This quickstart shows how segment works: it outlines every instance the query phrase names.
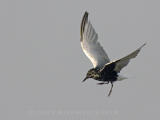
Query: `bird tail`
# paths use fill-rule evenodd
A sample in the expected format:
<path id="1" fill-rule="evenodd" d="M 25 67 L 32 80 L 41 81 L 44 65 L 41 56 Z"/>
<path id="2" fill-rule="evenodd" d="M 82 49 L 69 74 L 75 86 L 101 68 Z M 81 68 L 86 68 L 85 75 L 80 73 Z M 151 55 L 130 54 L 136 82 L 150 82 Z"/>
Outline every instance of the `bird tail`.
<path id="1" fill-rule="evenodd" d="M 118 76 L 117 80 L 120 81 L 125 80 L 123 79 L 128 79 L 128 78 L 123 76 L 119 74 L 118 75 Z"/>

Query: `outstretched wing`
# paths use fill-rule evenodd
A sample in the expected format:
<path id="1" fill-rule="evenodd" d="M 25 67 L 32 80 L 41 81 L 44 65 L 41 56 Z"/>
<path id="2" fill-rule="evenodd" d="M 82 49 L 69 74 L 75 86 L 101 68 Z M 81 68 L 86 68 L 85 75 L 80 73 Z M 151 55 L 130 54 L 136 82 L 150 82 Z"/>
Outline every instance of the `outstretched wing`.
<path id="1" fill-rule="evenodd" d="M 115 69 L 116 72 L 120 72 L 120 71 L 123 67 L 127 66 L 130 60 L 131 59 L 136 57 L 142 48 L 143 47 L 147 44 L 146 43 L 144 44 L 136 50 L 128 55 L 120 59 L 115 62 L 116 63 L 114 71 Z"/>
<path id="2" fill-rule="evenodd" d="M 97 40 L 98 40 L 98 35 L 95 31 L 95 30 L 90 22 L 89 20 L 88 22 L 88 12 L 85 12 L 85 13 L 82 20 L 81 25 L 81 46 L 83 50 L 83 51 L 85 54 L 91 61 L 94 67 L 98 67 L 100 68 L 110 61 L 107 55 L 104 50 L 100 44 Z"/>
<path id="3" fill-rule="evenodd" d="M 130 59 L 135 58 L 138 54 L 142 48 L 143 47 L 147 44 L 146 43 L 144 44 L 136 50 L 128 55 L 116 61 L 111 62 L 105 65 L 104 68 L 101 69 L 101 71 L 105 70 L 109 68 L 110 68 L 115 71 L 118 72 L 120 72 L 122 68 L 123 68 L 128 65 L 128 64 L 130 61 Z"/>

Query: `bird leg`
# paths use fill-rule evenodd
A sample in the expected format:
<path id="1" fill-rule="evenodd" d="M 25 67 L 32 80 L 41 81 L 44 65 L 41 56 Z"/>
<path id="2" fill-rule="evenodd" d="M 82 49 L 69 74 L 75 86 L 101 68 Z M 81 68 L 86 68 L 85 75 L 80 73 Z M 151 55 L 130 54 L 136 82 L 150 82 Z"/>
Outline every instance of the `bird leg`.
<path id="1" fill-rule="evenodd" d="M 111 83 L 111 88 L 109 92 L 108 96 L 110 96 L 112 91 L 113 85 L 112 81 Z"/>
<path id="2" fill-rule="evenodd" d="M 110 83 L 108 81 L 106 82 L 97 83 L 97 85 L 102 85 Z"/>

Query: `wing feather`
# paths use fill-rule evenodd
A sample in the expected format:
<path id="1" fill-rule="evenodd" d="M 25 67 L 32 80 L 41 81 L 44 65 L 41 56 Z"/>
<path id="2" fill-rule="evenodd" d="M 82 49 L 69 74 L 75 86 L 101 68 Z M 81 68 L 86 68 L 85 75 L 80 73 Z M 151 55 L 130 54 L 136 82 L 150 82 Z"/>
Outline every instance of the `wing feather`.
<path id="1" fill-rule="evenodd" d="M 104 65 L 110 61 L 108 57 L 103 48 L 97 40 L 98 40 L 98 35 L 90 22 L 89 20 L 88 22 L 88 12 L 85 12 L 85 13 L 82 20 L 81 25 L 81 45 L 82 49 L 85 54 L 91 61 L 94 67 L 100 67 L 100 69 Z"/>
<path id="2" fill-rule="evenodd" d="M 130 61 L 130 59 L 132 59 L 136 57 L 140 51 L 146 44 L 147 43 L 144 44 L 136 50 L 128 55 L 118 60 L 114 61 L 111 62 L 106 64 L 100 71 L 100 72 L 108 70 L 113 71 L 113 70 L 117 72 L 118 74 L 121 70 L 121 69 L 128 65 L 128 64 Z"/>
<path id="3" fill-rule="evenodd" d="M 115 64 L 116 64 L 114 69 L 116 72 L 120 72 L 122 68 L 123 68 L 128 65 L 128 64 L 130 61 L 130 59 L 132 59 L 136 57 L 140 51 L 146 44 L 147 43 L 144 44 L 136 50 L 128 55 L 116 61 L 115 60 Z"/>

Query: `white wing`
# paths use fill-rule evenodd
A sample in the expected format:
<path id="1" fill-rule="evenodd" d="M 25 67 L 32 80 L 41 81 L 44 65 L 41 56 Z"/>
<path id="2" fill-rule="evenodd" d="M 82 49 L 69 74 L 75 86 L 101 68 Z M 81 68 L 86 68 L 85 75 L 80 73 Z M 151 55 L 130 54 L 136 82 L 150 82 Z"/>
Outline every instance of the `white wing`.
<path id="1" fill-rule="evenodd" d="M 100 68 L 104 66 L 102 65 L 104 65 L 110 61 L 107 55 L 104 50 L 100 44 L 97 40 L 98 40 L 98 35 L 95 31 L 93 27 L 90 22 L 89 20 L 88 22 L 88 14 L 86 11 L 85 13 L 82 20 L 81 27 L 81 46 L 83 50 L 83 51 L 85 54 L 91 61 L 94 67 L 98 67 Z"/>
<path id="2" fill-rule="evenodd" d="M 123 67 L 127 66 L 130 60 L 131 59 L 136 57 L 140 51 L 142 47 L 143 47 L 147 44 L 146 43 L 144 44 L 136 50 L 128 55 L 116 61 L 115 62 L 115 66 L 114 70 L 117 72 L 121 72 L 120 71 Z"/>

